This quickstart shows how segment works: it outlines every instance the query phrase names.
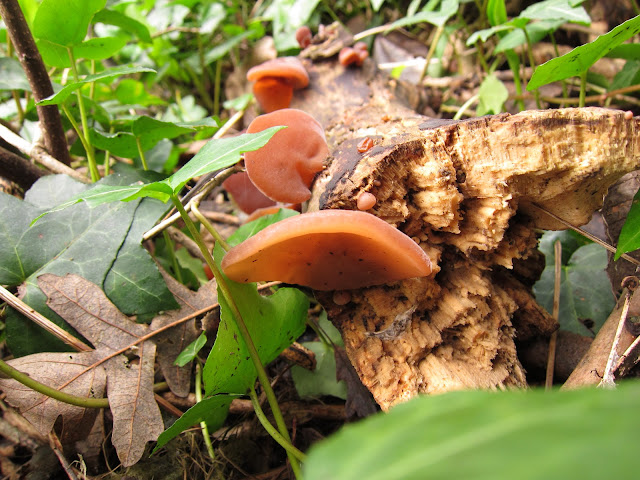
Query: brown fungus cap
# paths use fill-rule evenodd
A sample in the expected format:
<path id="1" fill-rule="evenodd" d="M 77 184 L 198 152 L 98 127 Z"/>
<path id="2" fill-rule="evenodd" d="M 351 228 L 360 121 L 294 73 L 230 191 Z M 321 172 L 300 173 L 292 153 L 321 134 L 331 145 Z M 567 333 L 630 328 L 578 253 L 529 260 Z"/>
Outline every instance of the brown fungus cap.
<path id="1" fill-rule="evenodd" d="M 245 213 L 250 214 L 259 209 L 275 205 L 276 202 L 265 196 L 251 181 L 246 172 L 239 172 L 231 175 L 222 183 L 223 188 L 230 194 L 238 207 Z"/>
<path id="2" fill-rule="evenodd" d="M 310 115 L 300 110 L 292 109 L 282 109 L 274 112 L 256 117 L 247 129 L 247 133 L 257 133 L 270 127 L 283 125 L 288 127 L 277 132 L 266 145 L 255 151 L 245 153 L 245 166 L 250 179 L 266 196 L 278 202 L 289 203 L 300 203 L 309 199 L 311 195 L 309 188 L 317 172 L 323 170 L 323 163 L 329 152 L 322 126 Z"/>
<path id="3" fill-rule="evenodd" d="M 388 283 L 403 279 L 430 275 L 432 269 L 430 259 L 412 239 L 384 221 L 366 212 L 343 210 L 324 210 L 288 218 L 270 226 L 228 251 L 222 262 L 222 270 L 231 279 L 240 282 L 250 282 L 276 280 L 310 287 L 317 290 L 346 290 Z"/>
<path id="4" fill-rule="evenodd" d="M 280 108 L 287 108 L 291 100 L 293 90 L 306 87 L 309 83 L 309 77 L 301 61 L 295 57 L 278 57 L 251 68 L 247 73 L 247 80 L 253 83 L 253 92 L 263 111 L 269 113 Z"/>

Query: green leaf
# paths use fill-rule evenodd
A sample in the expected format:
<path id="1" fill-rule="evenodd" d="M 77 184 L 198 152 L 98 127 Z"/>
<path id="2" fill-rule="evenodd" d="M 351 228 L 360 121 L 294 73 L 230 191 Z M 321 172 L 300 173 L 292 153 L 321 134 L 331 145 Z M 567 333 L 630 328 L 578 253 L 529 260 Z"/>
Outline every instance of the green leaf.
<path id="1" fill-rule="evenodd" d="M 640 247 L 640 189 L 635 195 L 623 226 L 619 236 L 617 248 L 614 259 L 618 260 L 622 254 L 636 250 Z"/>
<path id="2" fill-rule="evenodd" d="M 551 60 L 541 65 L 536 69 L 527 86 L 527 90 L 531 91 L 543 85 L 571 77 L 580 75 L 585 72 L 598 60 L 622 43 L 640 32 L 640 14 L 616 27 L 606 34 L 600 36 L 590 43 L 577 47 L 563 56 Z"/>
<path id="3" fill-rule="evenodd" d="M 617 46 L 607 53 L 606 57 L 613 58 L 620 58 L 628 60 L 640 60 L 640 43 L 631 43 Z"/>
<path id="4" fill-rule="evenodd" d="M 508 98 L 508 91 L 504 84 L 493 74 L 489 74 L 483 81 L 478 92 L 479 98 L 479 102 L 477 110 L 477 115 L 480 116 L 488 114 L 496 114 L 501 113 L 505 102 Z"/>
<path id="5" fill-rule="evenodd" d="M 640 384 L 633 380 L 618 386 L 616 390 L 588 389 L 548 392 L 543 390 L 490 392 L 482 391 L 454 392 L 441 395 L 419 397 L 395 407 L 388 413 L 377 414 L 357 424 L 346 426 L 335 435 L 311 447 L 303 472 L 305 480 L 352 480 L 361 479 L 374 480 L 401 479 L 405 480 L 460 479 L 492 480 L 497 479 L 568 479 L 599 480 L 605 478 L 633 478 L 640 467 L 640 460 L 634 439 L 640 427 L 637 405 L 640 394 Z"/>
<path id="6" fill-rule="evenodd" d="M 237 329 L 235 321 L 227 303 L 219 291 L 221 320 L 216 339 L 203 370 L 203 378 L 207 397 L 190 409 L 159 437 L 156 449 L 163 445 L 186 429 L 202 421 L 206 422 L 211 429 L 219 428 L 226 418 L 229 405 L 233 396 L 245 395 L 250 386 L 254 384 L 257 376 L 255 368 L 249 357 L 246 346 Z M 301 335 L 305 328 L 308 299 L 301 291 L 293 288 L 282 288 L 269 297 L 263 297 L 257 291 L 256 284 L 239 284 L 226 278 L 233 297 L 242 315 L 263 363 L 267 364 L 276 358 L 279 353 Z M 214 250 L 214 257 L 219 267 L 224 251 L 217 243 Z"/>
<path id="7" fill-rule="evenodd" d="M 143 83 L 135 79 L 130 78 L 126 78 L 119 81 L 115 91 L 115 95 L 119 102 L 125 105 L 139 105 L 143 106 L 158 105 L 163 105 L 167 103 L 160 98 L 147 92 Z"/>
<path id="8" fill-rule="evenodd" d="M 486 8 L 487 18 L 491 26 L 496 26 L 501 24 L 506 23 L 508 18 L 506 9 L 505 0 L 489 0 Z"/>
<path id="9" fill-rule="evenodd" d="M 174 364 L 180 367 L 184 366 L 195 359 L 200 350 L 203 348 L 207 341 L 207 337 L 203 331 L 199 336 L 199 337 L 187 346 L 175 359 Z"/>
<path id="10" fill-rule="evenodd" d="M 559 317 L 559 322 L 562 329 L 583 335 L 592 336 L 593 332 L 597 332 L 605 321 L 615 305 L 615 301 L 605 269 L 607 265 L 607 254 L 603 247 L 592 243 L 574 250 L 567 263 L 562 266 L 561 289 Z M 534 286 L 534 290 L 538 303 L 551 313 L 553 306 L 553 294 L 555 273 L 552 244 L 545 245 L 541 243 L 540 249 L 546 254 L 547 264 L 539 280 Z"/>
<path id="11" fill-rule="evenodd" d="M 267 364 L 276 358 L 279 353 L 294 342 L 304 331 L 308 306 L 308 299 L 300 290 L 293 288 L 282 288 L 269 297 L 264 297 L 259 294 L 255 284 L 242 284 L 226 279 L 232 296 L 251 335 L 263 363 Z M 245 394 L 250 386 L 255 382 L 257 375 L 256 370 L 250 358 L 245 344 L 236 326 L 236 322 L 225 299 L 219 291 L 219 298 L 221 313 L 221 320 L 214 346 L 203 369 L 203 377 L 206 395 L 210 396 L 222 393 Z M 222 258 L 224 251 L 219 246 L 215 250 L 216 260 Z"/>
<path id="12" fill-rule="evenodd" d="M 82 80 L 65 85 L 62 89 L 53 95 L 39 102 L 38 105 L 57 105 L 63 103 L 70 94 L 81 87 L 85 84 L 116 77 L 129 74 L 147 72 L 155 73 L 155 70 L 146 67 L 132 66 L 121 66 L 117 67 L 111 68 L 96 74 L 88 75 Z"/>
<path id="13" fill-rule="evenodd" d="M 166 430 L 159 436 L 154 451 L 155 452 L 174 438 L 189 428 L 202 422 L 206 422 L 209 425 L 222 425 L 228 414 L 229 406 L 234 398 L 238 398 L 240 395 L 226 395 L 222 394 L 206 398 L 196 404 L 188 410 L 179 418 Z"/>
<path id="14" fill-rule="evenodd" d="M 394 22 L 390 25 L 390 29 L 394 29 L 419 23 L 426 22 L 438 27 L 442 27 L 453 15 L 455 15 L 459 7 L 459 3 L 458 0 L 442 0 L 440 11 L 433 11 L 423 10 L 410 17 L 404 17 Z"/>
<path id="15" fill-rule="evenodd" d="M 266 144 L 275 133 L 283 127 L 272 127 L 261 132 L 250 134 L 244 134 L 240 136 L 221 139 L 215 139 L 210 141 L 184 166 L 167 180 L 169 185 L 173 188 L 174 192 L 178 191 L 192 178 L 200 176 L 210 172 L 229 167 L 239 161 L 242 153 L 259 149 Z"/>
<path id="16" fill-rule="evenodd" d="M 638 84 L 640 83 L 640 61 L 636 60 L 628 60 L 620 71 L 615 76 L 608 89 L 610 91 Z"/>
<path id="17" fill-rule="evenodd" d="M 540 21 L 529 24 L 524 27 L 532 45 L 542 40 L 545 36 L 554 31 L 565 23 L 563 20 L 547 20 L 545 21 Z M 519 46 L 525 44 L 527 40 L 523 30 L 519 28 L 510 32 L 503 36 L 496 46 L 495 53 L 503 52 L 505 51 L 514 49 Z"/>
<path id="18" fill-rule="evenodd" d="M 88 26 L 94 14 L 105 7 L 107 0 L 43 0 L 36 13 L 33 24 L 33 36 L 63 46 L 72 46 L 81 43 L 87 35 Z"/>
<path id="19" fill-rule="evenodd" d="M 280 208 L 277 213 L 263 216 L 251 222 L 241 225 L 227 241 L 231 247 L 238 244 L 267 227 L 281 220 L 294 216 L 299 215 L 299 212 L 286 208 Z"/>
<path id="20" fill-rule="evenodd" d="M 347 398 L 347 388 L 345 382 L 336 380 L 336 363 L 333 348 L 321 341 L 303 342 L 302 345 L 314 352 L 316 360 L 316 367 L 315 371 L 310 371 L 302 367 L 294 365 L 291 369 L 292 378 L 297 392 L 301 398 L 328 395 L 343 399 Z"/>
<path id="21" fill-rule="evenodd" d="M 117 203 L 90 208 L 85 204 L 79 204 L 47 216 L 33 226 L 26 224 L 38 213 L 64 202 L 70 197 L 84 191 L 89 187 L 62 175 L 41 177 L 26 194 L 24 201 L 16 204 L 14 197 L 0 194 L 0 210 L 4 218 L 24 218 L 12 225 L 13 232 L 5 233 L 0 251 L 0 272 L 7 276 L 7 270 L 11 272 L 10 285 L 23 284 L 24 302 L 63 327 L 66 323 L 46 306 L 46 298 L 37 285 L 37 277 L 43 273 L 53 273 L 60 275 L 75 273 L 104 288 L 119 309 L 130 312 L 145 313 L 176 308 L 176 304 L 148 253 L 140 247 L 141 235 L 154 223 L 165 208 L 151 200 L 129 203 Z M 14 315 L 7 318 L 7 340 L 14 355 L 23 355 L 35 352 L 69 348 L 53 340 L 51 336 L 21 317 Z M 133 181 L 132 177 L 115 175 L 101 181 L 115 183 Z"/>
<path id="22" fill-rule="evenodd" d="M 511 31 L 516 27 L 508 23 L 506 24 L 498 25 L 490 28 L 477 31 L 470 35 L 466 43 L 467 46 L 471 46 L 475 44 L 479 40 L 485 42 L 492 36 L 497 33 Z"/>
<path id="23" fill-rule="evenodd" d="M 0 90 L 20 90 L 31 91 L 31 87 L 22 67 L 20 63 L 17 59 L 9 57 L 0 58 Z"/>
<path id="24" fill-rule="evenodd" d="M 534 20 L 550 20 L 559 21 L 562 23 L 568 22 L 579 23 L 587 25 L 591 23 L 591 19 L 584 8 L 577 5 L 583 2 L 577 2 L 569 0 L 546 0 L 532 4 L 521 12 L 519 17 Z"/>
<path id="25" fill-rule="evenodd" d="M 94 23 L 99 22 L 105 24 L 116 26 L 127 32 L 132 34 L 142 41 L 147 43 L 151 43 L 152 39 L 148 28 L 142 23 L 118 11 L 105 8 L 95 14 L 93 18 Z"/>
<path id="26" fill-rule="evenodd" d="M 180 125 L 170 122 L 165 122 L 146 116 L 140 116 L 132 123 L 132 132 L 134 136 L 139 137 L 145 146 L 144 150 L 148 150 L 160 140 L 166 138 L 171 139 L 187 133 L 193 132 L 194 128 Z M 146 147 L 145 143 L 152 144 Z"/>

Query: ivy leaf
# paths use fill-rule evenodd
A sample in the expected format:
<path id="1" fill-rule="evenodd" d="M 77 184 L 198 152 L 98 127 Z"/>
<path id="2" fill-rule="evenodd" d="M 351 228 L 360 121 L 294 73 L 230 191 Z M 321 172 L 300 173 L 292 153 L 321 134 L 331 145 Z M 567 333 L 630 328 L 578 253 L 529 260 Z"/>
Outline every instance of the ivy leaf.
<path id="1" fill-rule="evenodd" d="M 0 232 L 0 282 L 12 285 L 20 285 L 22 300 L 61 326 L 65 326 L 65 322 L 46 306 L 46 298 L 37 285 L 37 277 L 43 273 L 65 274 L 76 273 L 106 290 L 121 310 L 127 313 L 150 313 L 177 307 L 175 302 L 147 251 L 140 246 L 141 234 L 153 225 L 166 207 L 151 199 L 127 204 L 119 203 L 90 208 L 85 204 L 79 204 L 47 216 L 34 225 L 29 225 L 33 217 L 72 196 L 84 191 L 89 187 L 62 175 L 51 175 L 38 180 L 21 201 L 5 194 L 0 194 L 0 215 L 11 222 L 11 228 Z M 11 311 L 6 320 L 7 341 L 15 356 L 37 352 L 61 350 L 66 347 L 45 332 Z M 115 175 L 100 182 L 130 183 L 136 177 Z"/>
<path id="2" fill-rule="evenodd" d="M 575 249 L 571 254 L 568 260 L 562 267 L 560 307 L 559 314 L 559 322 L 562 329 L 583 335 L 592 336 L 603 324 L 614 306 L 615 302 L 605 270 L 607 263 L 607 255 L 605 250 L 599 245 L 591 243 Z M 555 274 L 553 246 L 557 237 L 556 232 L 547 232 L 540 243 L 540 250 L 545 253 L 547 264 L 539 281 L 535 284 L 534 289 L 537 301 L 550 313 L 553 307 L 553 295 Z M 563 246 L 568 244 L 564 241 Z"/>
<path id="3" fill-rule="evenodd" d="M 198 338 L 188 345 L 175 359 L 174 364 L 180 367 L 184 366 L 195 359 L 200 350 L 203 348 L 207 341 L 207 337 L 203 331 L 198 337 Z"/>
<path id="4" fill-rule="evenodd" d="M 478 480 L 538 478 L 566 478 L 592 480 L 607 478 L 631 478 L 640 467 L 640 459 L 633 439 L 640 428 L 640 418 L 637 414 L 637 400 L 640 395 L 640 382 L 630 381 L 612 390 L 591 388 L 568 391 L 546 391 L 542 390 L 490 392 L 484 391 L 453 392 L 440 395 L 419 397 L 395 407 L 388 413 L 377 414 L 356 424 L 346 426 L 336 434 L 311 447 L 303 472 L 306 480 L 353 480 L 363 478 L 370 480 L 396 479 L 411 480 L 474 478 Z"/>
<path id="5" fill-rule="evenodd" d="M 551 60 L 541 65 L 536 69 L 527 86 L 527 90 L 533 90 L 549 83 L 580 75 L 585 72 L 598 60 L 622 43 L 640 32 L 640 15 L 619 25 L 606 34 L 601 35 L 592 42 L 575 48 L 566 54 Z"/>

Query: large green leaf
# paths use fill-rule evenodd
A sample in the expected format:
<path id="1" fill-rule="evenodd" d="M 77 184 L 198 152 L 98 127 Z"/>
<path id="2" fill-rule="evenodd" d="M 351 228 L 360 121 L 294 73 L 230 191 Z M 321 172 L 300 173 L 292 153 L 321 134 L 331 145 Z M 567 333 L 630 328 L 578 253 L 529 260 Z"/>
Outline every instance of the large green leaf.
<path id="1" fill-rule="evenodd" d="M 441 27 L 457 12 L 459 5 L 458 0 L 443 0 L 439 10 L 427 10 L 426 8 L 412 16 L 404 17 L 394 22 L 390 25 L 390 29 L 394 29 L 419 23 L 426 22 L 436 26 Z"/>
<path id="2" fill-rule="evenodd" d="M 33 223 L 51 213 L 63 210 L 80 202 L 87 202 L 93 207 L 107 203 L 119 201 L 129 201 L 150 196 L 163 202 L 168 201 L 171 195 L 177 194 L 189 179 L 217 170 L 228 167 L 238 162 L 242 153 L 260 148 L 266 144 L 274 133 L 283 127 L 273 127 L 261 132 L 222 139 L 215 139 L 209 142 L 183 167 L 170 177 L 164 180 L 150 183 L 137 182 L 129 185 L 109 185 L 104 182 L 97 184 L 89 189 L 70 196 L 66 201 L 47 209 L 33 219 Z"/>
<path id="3" fill-rule="evenodd" d="M 536 69 L 527 86 L 527 90 L 532 90 L 549 83 L 580 75 L 585 72 L 597 61 L 619 45 L 640 32 L 640 16 L 636 16 L 613 29 L 606 34 L 600 36 L 592 42 L 575 48 L 566 54 L 551 60 L 541 65 Z"/>
<path id="4" fill-rule="evenodd" d="M 563 22 L 569 22 L 586 24 L 590 24 L 591 20 L 584 7 L 579 5 L 585 1 L 565 0 L 545 0 L 529 6 L 520 13 L 518 17 L 534 20 L 555 20 Z"/>
<path id="5" fill-rule="evenodd" d="M 603 247 L 596 244 L 587 244 L 572 251 L 569 246 L 570 255 L 568 259 L 563 251 L 564 260 L 562 268 L 559 322 L 562 329 L 588 336 L 592 335 L 592 331 L 598 331 L 607 318 L 614 306 L 615 302 L 605 270 L 607 263 L 607 254 Z M 537 300 L 548 312 L 552 312 L 555 271 L 554 264 L 553 244 L 556 239 L 560 238 L 558 232 L 547 232 L 543 237 L 540 243 L 540 250 L 544 252 L 546 257 L 546 266 L 539 281 L 535 284 L 534 289 Z M 569 244 L 565 234 L 563 247 Z"/>
<path id="6" fill-rule="evenodd" d="M 304 470 L 305 480 L 388 480 L 473 479 L 480 480 L 511 479 L 563 479 L 600 480 L 605 478 L 626 479 L 636 478 L 640 463 L 635 439 L 640 428 L 637 406 L 640 398 L 640 383 L 634 381 L 618 386 L 616 390 L 592 389 L 547 392 L 542 390 L 493 392 L 479 391 L 455 392 L 441 395 L 420 397 L 396 407 L 386 414 L 378 414 L 355 425 L 346 426 L 335 435 L 311 448 Z"/>
<path id="7" fill-rule="evenodd" d="M 285 127 L 271 127 L 261 132 L 226 138 L 209 141 L 188 163 L 168 179 L 168 182 L 175 192 L 179 191 L 190 179 L 217 170 L 228 167 L 236 163 L 240 159 L 240 155 L 245 152 L 257 150 L 266 144 L 276 132 Z"/>
<path id="8" fill-rule="evenodd" d="M 228 304 L 219 291 L 221 320 L 216 339 L 203 370 L 203 378 L 207 397 L 190 409 L 158 438 L 158 448 L 185 430 L 201 421 L 206 421 L 211 429 L 219 428 L 225 420 L 231 400 L 228 394 L 236 396 L 246 394 L 250 386 L 254 384 L 257 374 Z M 276 358 L 278 354 L 292 343 L 304 332 L 308 306 L 308 299 L 300 290 L 292 288 L 282 288 L 269 297 L 263 297 L 257 291 L 256 284 L 242 284 L 231 281 L 225 276 L 233 298 L 238 307 L 263 363 L 267 364 Z M 231 244 L 237 244 L 247 237 L 253 229 L 249 228 L 241 232 L 237 232 L 228 239 Z M 217 243 L 213 253 L 218 267 L 224 254 L 224 250 Z M 282 217 L 270 216 L 260 221 L 264 226 Z"/>
<path id="9" fill-rule="evenodd" d="M 96 74 L 88 75 L 77 82 L 73 82 L 66 85 L 60 90 L 54 94 L 39 102 L 38 105 L 57 105 L 62 103 L 76 90 L 89 83 L 134 73 L 155 72 L 155 70 L 146 67 L 132 66 L 119 66 L 108 69 Z"/>
<path id="10" fill-rule="evenodd" d="M 87 34 L 88 26 L 94 14 L 105 7 L 107 0 L 43 0 L 36 13 L 33 24 L 33 33 L 34 37 L 47 40 L 53 43 L 63 46 L 71 46 L 81 43 Z"/>
<path id="11" fill-rule="evenodd" d="M 166 207 L 151 199 L 132 203 L 116 203 L 90 208 L 84 203 L 48 215 L 32 226 L 28 226 L 34 216 L 73 195 L 86 190 L 88 186 L 62 175 L 42 177 L 27 193 L 23 202 L 8 195 L 0 194 L 0 214 L 11 221 L 11 229 L 0 231 L 2 243 L 0 247 L 0 282 L 12 285 L 22 284 L 21 291 L 25 302 L 63 327 L 65 323 L 46 306 L 46 299 L 37 285 L 37 277 L 43 273 L 65 274 L 76 273 L 104 288 L 120 310 L 130 313 L 148 313 L 175 308 L 177 305 L 148 253 L 140 247 L 141 234 L 152 226 Z M 61 349 L 63 345 L 53 342 L 53 338 L 18 315 L 12 315 L 7 318 L 7 341 L 15 356 L 41 351 Z M 130 176 L 115 175 L 104 179 L 104 183 L 126 183 L 136 180 Z"/>
<path id="12" fill-rule="evenodd" d="M 142 23 L 118 11 L 105 8 L 96 13 L 93 18 L 92 21 L 116 26 L 127 32 L 136 36 L 142 41 L 147 43 L 151 43 L 152 39 L 148 28 Z"/>

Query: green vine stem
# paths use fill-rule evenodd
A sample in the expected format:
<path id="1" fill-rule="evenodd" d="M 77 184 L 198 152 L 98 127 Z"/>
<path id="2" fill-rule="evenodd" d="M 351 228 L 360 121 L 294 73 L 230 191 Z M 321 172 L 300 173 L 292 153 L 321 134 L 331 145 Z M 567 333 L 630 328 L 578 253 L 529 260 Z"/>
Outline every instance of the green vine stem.
<path id="1" fill-rule="evenodd" d="M 264 391 L 270 406 L 280 434 L 291 444 L 291 440 L 274 392 L 271 387 L 269 379 L 265 369 L 261 361 L 256 347 L 251 337 L 250 333 L 232 296 L 226 281 L 221 272 L 215 263 L 211 254 L 204 243 L 202 238 L 195 225 L 185 210 L 180 200 L 176 195 L 172 195 L 171 199 L 182 218 L 203 255 L 215 278 L 219 289 L 224 297 L 227 301 L 236 322 L 236 325 L 244 341 L 251 359 L 256 369 L 258 378 Z M 299 470 L 298 459 L 287 450 L 287 454 L 294 470 L 294 473 Z M 294 463 L 297 467 L 293 467 Z"/>
<path id="2" fill-rule="evenodd" d="M 203 437 L 208 453 L 212 460 L 215 460 L 215 454 L 209 433 L 208 426 L 203 420 L 200 424 Z M 195 388 L 195 393 L 196 401 L 199 402 L 202 400 L 202 369 L 200 363 L 196 361 Z"/>
<path id="3" fill-rule="evenodd" d="M 175 249 L 174 243 L 169 234 L 167 230 L 163 230 L 163 237 L 172 266 L 174 271 L 175 277 L 180 283 L 183 283 L 182 272 L 179 265 L 177 257 L 176 258 L 174 247 Z"/>
<path id="4" fill-rule="evenodd" d="M 109 402 L 107 398 L 96 398 L 75 396 L 58 390 L 52 387 L 42 384 L 28 375 L 14 368 L 2 360 L 0 360 L 0 371 L 10 377 L 35 391 L 61 402 L 85 408 L 109 408 Z"/>
<path id="5" fill-rule="evenodd" d="M 587 72 L 588 71 L 584 71 L 580 76 L 580 86 L 579 103 L 579 107 L 584 107 L 586 102 L 585 103 L 586 94 Z"/>
<path id="6" fill-rule="evenodd" d="M 252 386 L 249 393 L 252 404 L 257 417 L 263 427 L 274 439 L 277 442 L 286 450 L 294 455 L 300 462 L 304 462 L 306 459 L 306 454 L 305 454 L 290 443 L 286 441 L 269 421 L 262 409 L 256 392 L 253 386 Z"/>
<path id="7" fill-rule="evenodd" d="M 136 136 L 136 144 L 141 162 L 144 170 L 146 171 L 149 170 L 145 155 L 140 141 L 140 137 Z"/>
<path id="8" fill-rule="evenodd" d="M 199 199 L 194 199 L 191 205 L 191 210 L 196 218 L 200 221 L 205 228 L 213 237 L 215 241 L 220 243 L 221 247 L 226 251 L 228 251 L 230 247 L 228 243 L 222 238 L 218 232 L 203 214 L 199 210 Z"/>
<path id="9" fill-rule="evenodd" d="M 87 114 L 80 87 L 76 92 L 77 99 L 80 112 L 82 132 L 78 135 L 84 138 L 83 145 L 86 151 L 88 163 L 92 181 L 95 182 L 101 178 L 96 164 L 95 151 L 89 140 L 89 131 L 88 127 Z M 75 83 L 80 81 L 73 52 L 72 47 L 67 47 L 68 54 L 71 66 L 71 69 Z"/>

